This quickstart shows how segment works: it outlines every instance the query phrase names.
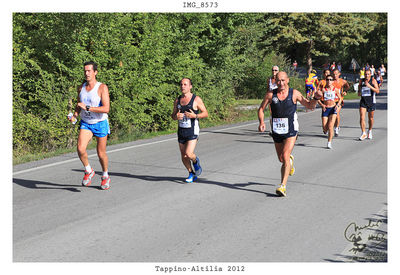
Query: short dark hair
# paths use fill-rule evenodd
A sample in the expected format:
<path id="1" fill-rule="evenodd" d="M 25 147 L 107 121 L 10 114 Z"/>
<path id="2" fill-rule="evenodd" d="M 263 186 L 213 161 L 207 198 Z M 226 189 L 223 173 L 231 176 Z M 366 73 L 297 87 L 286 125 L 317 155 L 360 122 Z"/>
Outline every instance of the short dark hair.
<path id="1" fill-rule="evenodd" d="M 91 65 L 93 66 L 93 71 L 97 71 L 97 64 L 93 61 L 88 61 L 84 63 L 84 66 Z"/>
<path id="2" fill-rule="evenodd" d="M 187 79 L 189 80 L 191 86 L 192 84 L 192 80 L 189 78 L 185 77 L 181 79 L 180 83 L 182 83 L 182 80 Z"/>

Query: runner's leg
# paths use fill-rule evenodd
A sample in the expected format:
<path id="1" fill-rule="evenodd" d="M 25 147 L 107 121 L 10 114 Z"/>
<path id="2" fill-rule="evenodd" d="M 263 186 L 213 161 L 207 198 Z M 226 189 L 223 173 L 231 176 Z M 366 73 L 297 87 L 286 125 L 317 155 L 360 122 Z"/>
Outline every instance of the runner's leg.
<path id="1" fill-rule="evenodd" d="M 372 130 L 374 122 L 374 111 L 372 111 L 368 113 L 369 125 L 369 130 Z"/>
<path id="2" fill-rule="evenodd" d="M 360 118 L 360 126 L 363 134 L 364 132 L 365 134 L 365 120 L 366 108 L 361 107 L 359 108 Z"/>
<path id="3" fill-rule="evenodd" d="M 275 146 L 279 161 L 282 163 L 281 170 L 281 184 L 286 186 L 289 175 L 291 167 L 290 162 L 290 156 L 294 146 L 296 140 L 296 136 L 292 137 L 290 137 L 284 140 L 283 143 L 275 143 Z"/>
<path id="4" fill-rule="evenodd" d="M 89 143 L 93 136 L 93 133 L 89 130 L 84 129 L 80 129 L 78 140 L 77 149 L 78 155 L 82 163 L 85 167 L 89 165 L 88 157 L 86 148 L 87 148 L 88 143 Z"/>
<path id="5" fill-rule="evenodd" d="M 191 161 L 195 160 L 196 159 L 196 155 L 194 154 L 194 150 L 197 143 L 197 140 L 190 140 L 185 143 L 186 144 L 179 143 L 179 147 L 180 149 L 182 162 L 186 168 L 189 172 L 193 172 Z"/>
<path id="6" fill-rule="evenodd" d="M 103 137 L 96 137 L 97 141 L 97 152 L 99 159 L 100 163 L 102 167 L 103 172 L 109 171 L 108 170 L 108 156 L 106 152 L 107 136 Z"/>
<path id="7" fill-rule="evenodd" d="M 328 137 L 328 141 L 332 141 L 334 134 L 334 126 L 336 119 L 337 121 L 337 115 L 335 114 L 333 114 L 329 116 L 327 124 L 329 131 Z"/>

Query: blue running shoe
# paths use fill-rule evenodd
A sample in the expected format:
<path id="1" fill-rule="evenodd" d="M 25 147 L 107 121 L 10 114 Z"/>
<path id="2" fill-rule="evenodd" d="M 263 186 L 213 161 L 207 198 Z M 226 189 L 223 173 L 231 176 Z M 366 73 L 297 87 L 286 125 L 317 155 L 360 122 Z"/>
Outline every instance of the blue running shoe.
<path id="1" fill-rule="evenodd" d="M 191 172 L 190 171 L 188 178 L 187 178 L 184 180 L 188 183 L 191 183 L 197 180 L 197 176 L 195 176 L 195 174 Z"/>
<path id="2" fill-rule="evenodd" d="M 200 162 L 198 157 L 196 157 L 196 163 L 193 163 L 194 171 L 195 169 L 195 174 L 197 177 L 201 175 L 202 171 L 202 169 L 200 165 Z"/>

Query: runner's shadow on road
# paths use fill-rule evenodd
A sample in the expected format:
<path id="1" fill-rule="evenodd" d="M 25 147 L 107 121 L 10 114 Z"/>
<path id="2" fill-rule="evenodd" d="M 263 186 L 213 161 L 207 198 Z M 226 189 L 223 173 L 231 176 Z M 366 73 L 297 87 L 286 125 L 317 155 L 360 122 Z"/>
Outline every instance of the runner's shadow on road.
<path id="1" fill-rule="evenodd" d="M 220 186 L 222 187 L 240 191 L 246 191 L 250 192 L 259 193 L 267 196 L 268 197 L 280 197 L 274 193 L 269 193 L 257 190 L 245 188 L 242 187 L 253 185 L 263 185 L 276 186 L 273 184 L 269 184 L 252 182 L 237 184 L 232 184 L 220 182 L 212 181 L 206 179 L 201 178 L 196 181 L 196 183 L 206 184 L 210 184 Z"/>
<path id="2" fill-rule="evenodd" d="M 230 135 L 247 136 L 257 136 L 261 134 L 256 130 L 242 130 L 239 132 L 233 132 L 221 131 L 203 130 L 202 132 L 212 133 L 217 134 Z"/>
<path id="3" fill-rule="evenodd" d="M 184 185 L 197 184 L 199 183 L 204 184 L 209 184 L 216 185 L 222 187 L 240 191 L 245 191 L 258 193 L 266 195 L 268 197 L 280 197 L 273 193 L 269 193 L 251 189 L 243 188 L 244 187 L 254 185 L 264 185 L 275 186 L 274 184 L 270 184 L 251 182 L 246 183 L 232 184 L 214 181 L 207 180 L 206 178 L 202 178 L 198 179 L 195 183 L 188 183 L 184 182 L 184 178 L 173 177 L 159 176 L 139 175 L 135 175 L 127 173 L 109 172 L 109 175 L 112 176 L 124 177 L 133 178 L 145 181 L 150 181 L 157 182 L 168 181 Z"/>
<path id="4" fill-rule="evenodd" d="M 133 178 L 145 181 L 151 181 L 155 182 L 162 181 L 169 181 L 181 184 L 188 184 L 184 182 L 183 183 L 184 179 L 183 178 L 173 177 L 159 176 L 141 175 L 135 174 L 137 175 L 127 173 L 111 172 L 109 172 L 109 175 L 112 176 L 122 177 Z M 96 172 L 96 174 L 102 175 L 102 173 L 100 172 Z"/>
<path id="5" fill-rule="evenodd" d="M 302 137 L 309 137 L 322 138 L 327 140 L 328 136 L 321 133 L 310 132 L 308 133 L 303 133 L 299 134 L 299 139 Z M 336 137 L 334 137 L 334 139 L 351 140 L 358 140 L 358 137 L 351 136 L 351 137 L 338 134 L 340 135 Z M 326 146 L 319 146 L 321 147 L 315 146 L 305 145 L 300 145 L 302 146 L 312 147 L 321 148 L 326 148 Z M 341 128 L 345 128 L 347 126 L 341 126 Z M 357 128 L 355 127 L 347 127 L 350 128 Z M 301 144 L 294 144 L 296 145 L 294 146 L 299 145 Z"/>
<path id="6" fill-rule="evenodd" d="M 237 142 L 253 143 L 266 144 L 274 144 L 274 142 L 272 141 L 264 141 L 248 140 L 234 140 Z"/>
<path id="7" fill-rule="evenodd" d="M 77 185 L 59 184 L 41 181 L 30 180 L 13 178 L 13 183 L 15 183 L 23 187 L 33 189 L 45 189 L 49 190 L 56 189 L 64 190 L 74 192 L 82 192 L 76 187 L 82 187 L 81 185 Z M 95 187 L 89 187 L 90 188 L 97 188 Z M 87 187 L 85 187 L 85 188 L 89 188 Z"/>

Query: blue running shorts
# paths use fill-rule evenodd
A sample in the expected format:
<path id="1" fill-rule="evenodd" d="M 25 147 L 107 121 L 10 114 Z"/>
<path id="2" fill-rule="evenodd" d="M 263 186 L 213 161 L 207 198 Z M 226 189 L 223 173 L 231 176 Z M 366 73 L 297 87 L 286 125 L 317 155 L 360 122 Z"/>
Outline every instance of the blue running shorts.
<path id="1" fill-rule="evenodd" d="M 325 112 L 324 113 L 323 111 L 321 116 L 324 117 L 329 117 L 330 115 L 337 114 L 337 112 L 335 108 L 335 105 L 334 107 L 330 107 L 326 108 Z"/>
<path id="2" fill-rule="evenodd" d="M 94 136 L 99 137 L 104 137 L 110 134 L 110 129 L 108 119 L 106 119 L 104 120 L 94 124 L 89 124 L 82 120 L 81 119 L 80 125 L 80 129 L 83 129 L 88 130 L 92 132 Z"/>

